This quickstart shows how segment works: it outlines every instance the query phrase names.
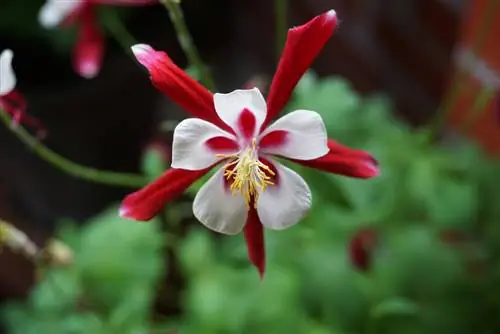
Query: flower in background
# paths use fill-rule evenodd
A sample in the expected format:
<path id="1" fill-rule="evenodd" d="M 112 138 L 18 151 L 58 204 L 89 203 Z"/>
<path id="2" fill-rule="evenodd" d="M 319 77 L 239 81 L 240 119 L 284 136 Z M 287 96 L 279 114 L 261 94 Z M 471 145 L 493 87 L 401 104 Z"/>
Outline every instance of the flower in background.
<path id="1" fill-rule="evenodd" d="M 378 236 L 376 231 L 372 229 L 361 229 L 352 237 L 349 243 L 349 254 L 350 260 L 352 265 L 359 270 L 364 272 L 368 270 L 371 266 L 372 260 L 372 254 L 373 250 L 377 243 Z"/>
<path id="2" fill-rule="evenodd" d="M 37 132 L 37 136 L 40 138 L 44 137 L 46 133 L 45 127 L 36 119 L 27 115 L 26 111 L 27 105 L 24 96 L 19 93 L 15 88 L 17 81 L 12 65 L 14 54 L 12 50 L 6 49 L 0 55 L 0 108 L 2 109 L 12 116 L 12 126 L 15 127 L 21 124 L 34 128 Z"/>
<path id="3" fill-rule="evenodd" d="M 46 28 L 53 28 L 60 25 L 69 26 L 74 24 L 78 26 L 78 37 L 73 52 L 73 66 L 76 72 L 83 77 L 89 79 L 94 77 L 99 73 L 103 58 L 105 47 L 105 38 L 99 26 L 96 15 L 95 10 L 96 5 L 108 5 L 137 6 L 157 3 L 159 0 L 47 0 L 39 12 L 39 21 L 42 26 Z"/>
<path id="4" fill-rule="evenodd" d="M 267 92 L 267 90 L 269 83 L 269 79 L 266 75 L 262 74 L 253 76 L 249 81 L 247 81 L 244 85 L 244 89 L 250 89 L 255 87 L 259 89 L 262 92 Z"/>
<path id="5" fill-rule="evenodd" d="M 213 94 L 191 78 L 173 63 L 166 53 L 156 51 L 148 45 L 137 45 L 132 48 L 137 60 L 148 69 L 153 85 L 197 118 L 184 119 L 174 130 L 171 167 L 159 178 L 146 187 L 126 197 L 122 203 L 120 211 L 121 216 L 143 221 L 150 219 L 160 211 L 166 203 L 179 195 L 194 182 L 217 166 L 222 166 L 199 191 L 193 202 L 193 213 L 201 223 L 214 231 L 231 235 L 244 231 L 250 260 L 258 269 L 262 277 L 265 267 L 265 254 L 263 226 L 275 230 L 281 230 L 294 225 L 306 214 L 311 205 L 311 191 L 301 176 L 278 162 L 274 157 L 285 158 L 299 164 L 333 173 L 360 178 L 369 178 L 379 174 L 378 165 L 371 155 L 363 151 L 353 150 L 327 138 L 325 126 L 319 113 L 307 110 L 296 110 L 271 123 L 287 103 L 296 85 L 332 34 L 337 22 L 336 12 L 332 10 L 315 18 L 304 25 L 289 30 L 286 46 L 270 87 L 267 104 L 259 89 L 237 90 L 227 94 Z"/>

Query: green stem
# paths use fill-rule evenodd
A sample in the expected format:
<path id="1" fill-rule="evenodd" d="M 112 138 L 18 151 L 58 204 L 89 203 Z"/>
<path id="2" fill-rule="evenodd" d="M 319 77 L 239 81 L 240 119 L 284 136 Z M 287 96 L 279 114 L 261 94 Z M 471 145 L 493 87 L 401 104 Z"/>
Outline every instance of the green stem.
<path id="1" fill-rule="evenodd" d="M 106 171 L 84 166 L 76 163 L 58 154 L 42 144 L 39 140 L 34 137 L 27 131 L 23 127 L 19 126 L 11 131 L 31 150 L 42 159 L 62 171 L 74 177 L 97 183 L 119 186 L 132 187 L 134 188 L 144 186 L 147 182 L 147 178 L 140 175 L 134 174 Z M 11 120 L 9 116 L 4 110 L 0 109 L 0 117 L 2 122 L 9 128 L 11 128 Z"/>
<path id="2" fill-rule="evenodd" d="M 137 42 L 130 32 L 129 32 L 124 24 L 120 19 L 117 14 L 116 10 L 111 9 L 104 12 L 103 19 L 103 23 L 107 30 L 120 45 L 124 49 L 127 54 L 132 55 L 131 48 L 134 44 L 137 44 Z"/>
<path id="3" fill-rule="evenodd" d="M 286 37 L 288 28 L 287 21 L 287 0 L 275 0 L 274 5 L 275 3 L 275 26 L 276 42 L 275 40 L 276 46 L 276 56 L 279 61 L 282 51 L 286 41 Z"/>
<path id="4" fill-rule="evenodd" d="M 456 78 L 453 82 L 445 98 L 445 101 L 441 103 L 433 118 L 434 119 L 430 122 L 429 129 L 430 140 L 435 140 L 438 136 L 446 121 L 449 115 L 453 109 L 456 103 L 461 92 L 462 84 L 465 75 L 463 71 L 459 71 Z"/>
<path id="5" fill-rule="evenodd" d="M 466 75 L 465 71 L 460 71 L 450 88 L 446 102 L 440 106 L 430 125 L 429 129 L 431 137 L 431 139 L 435 139 L 443 127 L 446 120 L 456 104 L 461 91 L 464 79 Z M 500 1 L 496 0 L 490 0 L 485 8 L 486 16 L 481 25 L 478 33 L 478 37 L 475 39 L 471 48 L 472 53 L 476 56 L 481 52 L 485 44 L 495 18 L 497 15 L 498 5 L 500 5 Z"/>
<path id="6" fill-rule="evenodd" d="M 177 38 L 189 61 L 190 65 L 197 68 L 201 76 L 201 80 L 206 87 L 212 91 L 216 90 L 214 81 L 209 72 L 203 63 L 185 22 L 183 12 L 180 4 L 180 0 L 160 0 L 163 5 L 165 6 L 169 13 L 169 15 L 177 34 Z"/>
<path id="7" fill-rule="evenodd" d="M 495 92 L 489 88 L 483 88 L 480 92 L 478 96 L 475 100 L 473 105 L 469 113 L 467 114 L 465 119 L 461 126 L 463 133 L 466 133 L 472 129 L 479 119 L 482 113 L 493 96 Z"/>

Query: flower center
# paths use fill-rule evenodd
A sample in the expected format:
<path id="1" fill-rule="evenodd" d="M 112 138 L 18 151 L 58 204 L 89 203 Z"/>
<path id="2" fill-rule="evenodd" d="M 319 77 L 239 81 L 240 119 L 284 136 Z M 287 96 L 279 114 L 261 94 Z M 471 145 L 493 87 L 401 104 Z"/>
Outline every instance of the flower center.
<path id="1" fill-rule="evenodd" d="M 266 190 L 267 187 L 274 184 L 271 180 L 275 173 L 266 165 L 259 160 L 256 139 L 253 139 L 251 145 L 243 151 L 236 154 L 226 155 L 222 154 L 218 154 L 217 157 L 234 158 L 234 159 L 223 167 L 225 171 L 224 174 L 227 180 L 230 180 L 230 189 L 233 195 L 241 194 L 245 199 L 248 206 L 253 198 L 254 200 L 254 204 L 255 206 L 260 193 Z"/>

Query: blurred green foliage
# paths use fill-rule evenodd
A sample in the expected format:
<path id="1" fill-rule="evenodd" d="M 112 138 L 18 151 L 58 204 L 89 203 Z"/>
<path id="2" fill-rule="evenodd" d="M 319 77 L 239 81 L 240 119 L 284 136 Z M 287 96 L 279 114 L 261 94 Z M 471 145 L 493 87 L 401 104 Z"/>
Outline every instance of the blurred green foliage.
<path id="1" fill-rule="evenodd" d="M 159 285 L 172 267 L 165 267 L 163 237 L 156 221 L 145 224 L 118 219 L 115 207 L 80 228 L 65 228 L 60 235 L 76 252 L 76 264 L 68 269 L 52 269 L 35 288 L 27 302 L 8 304 L 2 312 L 12 334 L 121 333 L 169 333 L 169 329 L 188 334 L 260 333 L 315 334 L 410 334 L 414 333 L 443 334 L 500 333 L 500 296 L 497 287 L 500 282 L 499 251 L 500 247 L 499 208 L 500 190 L 495 181 L 500 174 L 499 163 L 486 158 L 478 148 L 469 143 L 453 150 L 431 144 L 425 131 L 415 131 L 393 117 L 392 103 L 382 96 L 359 97 L 346 82 L 339 78 L 319 79 L 311 72 L 299 83 L 289 109 L 305 108 L 319 111 L 325 120 L 330 136 L 344 144 L 369 151 L 380 161 L 381 176 L 371 180 L 357 180 L 319 172 L 301 166 L 294 166 L 310 184 L 314 195 L 313 209 L 297 227 L 281 232 L 266 231 L 268 268 L 263 282 L 248 262 L 243 236 L 216 236 L 196 223 L 178 242 L 171 245 L 186 285 L 179 303 L 182 312 L 162 319 L 154 315 L 153 302 Z M 359 270 L 351 260 L 350 242 L 355 234 L 367 228 L 375 229 L 378 236 L 377 245 L 371 251 L 372 260 L 367 271 Z M 150 176 L 162 172 L 160 156 L 146 154 L 145 169 Z M 189 191 L 193 193 L 200 187 L 198 182 Z"/>
<path id="2" fill-rule="evenodd" d="M 156 287 L 166 268 L 162 254 L 163 238 L 157 222 L 153 221 L 149 224 L 134 224 L 117 217 L 117 208 L 113 208 L 90 221 L 81 230 L 66 224 L 60 236 L 75 252 L 75 264 L 69 268 L 61 268 L 49 270 L 41 281 L 34 289 L 28 300 L 22 304 L 14 303 L 4 308 L 4 315 L 10 325 L 9 333 L 29 334 L 44 333 L 147 333 L 149 315 L 151 311 L 156 292 Z"/>

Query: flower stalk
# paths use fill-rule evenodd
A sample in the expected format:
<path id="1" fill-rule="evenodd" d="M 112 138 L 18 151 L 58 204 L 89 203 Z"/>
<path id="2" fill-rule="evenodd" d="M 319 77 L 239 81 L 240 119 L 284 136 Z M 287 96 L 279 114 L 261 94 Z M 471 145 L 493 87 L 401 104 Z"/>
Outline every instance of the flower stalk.
<path id="1" fill-rule="evenodd" d="M 123 49 L 128 55 L 133 56 L 129 48 L 136 43 L 134 36 L 128 31 L 124 23 L 120 19 L 117 14 L 116 10 L 108 10 L 104 13 L 103 24 L 108 32 L 120 45 Z"/>
<path id="2" fill-rule="evenodd" d="M 215 92 L 216 88 L 215 83 L 207 68 L 205 66 L 194 43 L 191 35 L 186 25 L 183 12 L 179 0 L 159 0 L 165 6 L 169 13 L 170 18 L 176 31 L 178 41 L 185 53 L 191 66 L 193 66 L 197 68 L 200 74 L 202 83 L 210 90 Z"/>
<path id="3" fill-rule="evenodd" d="M 481 116 L 482 112 L 485 108 L 490 100 L 494 97 L 494 90 L 488 87 L 482 88 L 475 101 L 470 111 L 466 116 L 465 120 L 462 122 L 461 127 L 464 133 L 472 130 Z"/>
<path id="4" fill-rule="evenodd" d="M 96 169 L 78 164 L 64 157 L 53 151 L 44 145 L 21 126 L 11 129 L 11 119 L 7 113 L 2 109 L 0 109 L 0 119 L 22 142 L 38 156 L 58 169 L 74 177 L 97 183 L 135 188 L 143 186 L 148 182 L 147 178 L 137 174 L 115 172 Z"/>
<path id="5" fill-rule="evenodd" d="M 287 0 L 274 0 L 275 8 L 275 35 L 276 41 L 275 39 L 276 46 L 276 55 L 278 61 L 281 56 L 282 50 L 285 44 L 288 29 L 287 20 L 287 4 L 288 6 Z"/>

